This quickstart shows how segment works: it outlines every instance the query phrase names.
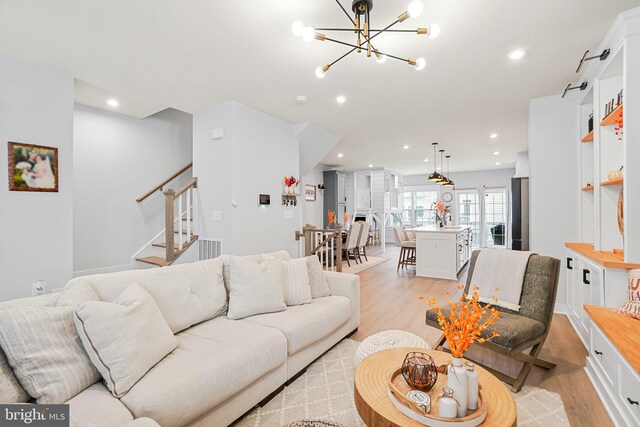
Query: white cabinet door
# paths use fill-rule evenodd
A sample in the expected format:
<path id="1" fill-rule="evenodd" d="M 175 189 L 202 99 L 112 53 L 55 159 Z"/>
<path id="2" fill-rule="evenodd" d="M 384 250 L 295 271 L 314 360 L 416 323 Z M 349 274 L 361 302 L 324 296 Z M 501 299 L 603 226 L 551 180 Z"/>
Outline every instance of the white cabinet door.
<path id="1" fill-rule="evenodd" d="M 604 272 L 602 268 L 591 262 L 585 259 L 581 258 L 579 263 L 580 269 L 574 273 L 578 275 L 577 282 L 580 283 L 582 299 L 579 312 L 581 324 L 586 337 L 589 336 L 589 318 L 584 309 L 584 305 L 594 305 L 598 306 L 603 305 L 604 298 L 603 294 L 604 286 Z"/>
<path id="2" fill-rule="evenodd" d="M 582 298 L 581 292 L 581 288 L 577 286 L 576 279 L 576 272 L 579 267 L 579 261 L 578 257 L 574 252 L 567 250 L 565 262 L 566 278 L 567 299 L 569 311 L 569 316 L 577 323 L 580 317 L 580 310 Z"/>

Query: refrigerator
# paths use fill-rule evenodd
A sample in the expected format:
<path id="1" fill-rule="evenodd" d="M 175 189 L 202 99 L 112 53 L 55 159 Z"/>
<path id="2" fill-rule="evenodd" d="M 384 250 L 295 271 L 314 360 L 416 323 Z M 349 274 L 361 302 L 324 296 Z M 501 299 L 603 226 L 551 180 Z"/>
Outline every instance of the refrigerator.
<path id="1" fill-rule="evenodd" d="M 525 251 L 529 251 L 529 178 L 512 178 L 511 183 L 512 222 L 511 237 L 511 249 Z"/>

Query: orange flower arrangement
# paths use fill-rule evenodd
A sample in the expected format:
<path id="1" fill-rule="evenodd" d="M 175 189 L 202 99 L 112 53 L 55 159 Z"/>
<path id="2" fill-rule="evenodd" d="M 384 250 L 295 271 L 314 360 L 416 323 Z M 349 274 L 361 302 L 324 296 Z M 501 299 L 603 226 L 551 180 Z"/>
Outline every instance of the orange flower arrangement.
<path id="1" fill-rule="evenodd" d="M 347 213 L 345 213 L 343 217 L 343 224 L 347 224 L 349 221 L 349 214 Z"/>
<path id="2" fill-rule="evenodd" d="M 328 223 L 329 225 L 334 223 L 336 222 L 336 218 L 335 211 L 329 210 L 328 213 Z"/>
<path id="3" fill-rule="evenodd" d="M 438 200 L 437 204 L 436 205 L 436 210 L 440 213 L 441 213 L 445 212 L 446 208 L 445 204 L 442 200 Z"/>
<path id="4" fill-rule="evenodd" d="M 462 358 L 464 353 L 474 342 L 483 343 L 490 340 L 499 335 L 497 332 L 493 331 L 492 336 L 488 338 L 480 337 L 483 332 L 500 317 L 500 312 L 489 305 L 483 305 L 479 302 L 479 298 L 477 293 L 478 287 L 474 285 L 474 292 L 471 298 L 467 300 L 467 295 L 463 293 L 457 305 L 452 299 L 449 304 L 451 309 L 448 317 L 443 313 L 441 307 L 436 305 L 436 301 L 433 297 L 427 302 L 438 315 L 438 322 L 449 345 L 452 356 L 458 358 Z M 488 313 L 490 314 L 483 321 L 483 317 Z M 419 299 L 424 300 L 423 295 Z"/>

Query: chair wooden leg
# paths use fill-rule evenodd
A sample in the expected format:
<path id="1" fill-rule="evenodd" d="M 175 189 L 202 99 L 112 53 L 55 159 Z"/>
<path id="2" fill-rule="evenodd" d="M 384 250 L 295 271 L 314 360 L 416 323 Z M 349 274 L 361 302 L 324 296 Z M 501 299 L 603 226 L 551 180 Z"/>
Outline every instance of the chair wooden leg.
<path id="1" fill-rule="evenodd" d="M 350 267 L 349 252 L 346 248 L 344 251 L 343 250 L 348 266 Z"/>
<path id="2" fill-rule="evenodd" d="M 365 258 L 365 259 L 368 263 L 368 260 L 366 252 L 366 246 L 365 246 L 361 249 L 363 249 L 363 254 Z"/>
<path id="3" fill-rule="evenodd" d="M 399 269 L 402 263 L 404 248 L 401 248 L 399 258 L 397 267 L 397 271 L 399 271 Z"/>

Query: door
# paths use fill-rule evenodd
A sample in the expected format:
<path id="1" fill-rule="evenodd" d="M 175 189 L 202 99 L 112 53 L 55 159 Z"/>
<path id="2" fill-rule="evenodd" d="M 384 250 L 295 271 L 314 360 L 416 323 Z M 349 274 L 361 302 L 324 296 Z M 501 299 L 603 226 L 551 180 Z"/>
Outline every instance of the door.
<path id="1" fill-rule="evenodd" d="M 338 174 L 338 204 L 345 204 L 346 202 L 346 175 L 342 174 Z"/>
<path id="2" fill-rule="evenodd" d="M 581 293 L 580 297 L 577 295 L 576 288 L 575 272 L 578 267 L 578 260 L 575 254 L 570 251 L 566 251 L 565 267 L 566 273 L 566 279 L 567 299 L 569 311 L 569 315 L 576 323 L 579 319 L 579 314 L 578 309 L 581 305 L 579 301 L 581 301 Z"/>
<path id="3" fill-rule="evenodd" d="M 507 211 L 507 202 L 506 191 L 503 187 L 499 189 L 488 189 L 485 191 L 484 204 L 484 238 L 486 247 L 497 247 L 502 248 L 506 247 Z"/>
<path id="4" fill-rule="evenodd" d="M 472 248 L 480 248 L 480 216 L 479 192 L 476 190 L 466 190 L 457 192 L 458 206 L 457 212 L 458 218 L 458 224 L 462 226 L 471 226 L 471 231 L 470 239 Z"/>
<path id="5" fill-rule="evenodd" d="M 580 258 L 580 268 L 577 273 L 576 282 L 580 283 L 581 293 L 582 297 L 579 308 L 580 319 L 585 338 L 589 336 L 589 317 L 584 309 L 584 305 L 602 305 L 603 301 L 603 281 L 604 277 L 602 269 L 589 261 Z"/>

